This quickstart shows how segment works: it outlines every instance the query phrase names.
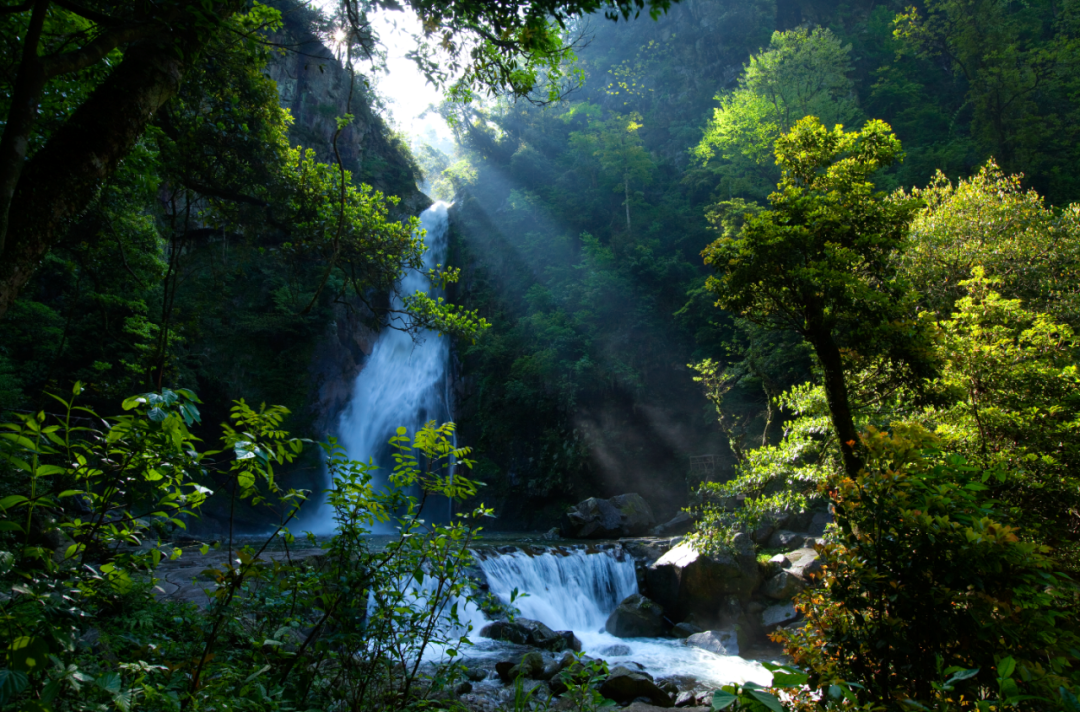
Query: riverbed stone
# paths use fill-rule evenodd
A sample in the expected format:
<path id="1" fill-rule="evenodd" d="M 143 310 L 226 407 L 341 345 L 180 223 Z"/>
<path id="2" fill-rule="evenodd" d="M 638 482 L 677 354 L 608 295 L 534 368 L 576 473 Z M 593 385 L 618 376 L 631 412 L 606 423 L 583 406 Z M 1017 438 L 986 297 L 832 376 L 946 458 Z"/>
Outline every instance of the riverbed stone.
<path id="1" fill-rule="evenodd" d="M 667 616 L 677 622 L 695 614 L 706 620 L 714 620 L 725 599 L 733 596 L 739 600 L 747 600 L 760 581 L 760 573 L 753 550 L 748 539 L 743 539 L 746 545 L 736 549 L 734 553 L 725 553 L 710 557 L 700 552 L 689 542 L 681 543 L 651 565 L 646 571 L 647 588 L 651 598 L 662 606 Z"/>
<path id="2" fill-rule="evenodd" d="M 600 655 L 607 657 L 621 657 L 631 655 L 631 650 L 629 646 L 622 644 L 616 644 L 605 647 L 598 651 Z"/>
<path id="3" fill-rule="evenodd" d="M 620 514 L 622 532 L 619 536 L 640 536 L 646 534 L 656 523 L 654 515 L 647 501 L 640 495 L 636 493 L 630 493 L 612 497 L 609 501 Z"/>
<path id="4" fill-rule="evenodd" d="M 703 632 L 702 628 L 691 622 L 687 621 L 683 621 L 674 625 L 670 632 L 673 637 L 678 638 L 686 638 L 697 633 Z"/>
<path id="5" fill-rule="evenodd" d="M 734 628 L 727 629 L 712 630 L 694 634 L 688 637 L 685 642 L 688 645 L 721 655 L 739 655 L 738 635 Z"/>
<path id="6" fill-rule="evenodd" d="M 780 529 L 772 533 L 768 540 L 767 547 L 773 549 L 780 549 L 784 551 L 788 551 L 802 547 L 807 535 L 803 533 L 797 533 L 792 531 Z"/>
<path id="7" fill-rule="evenodd" d="M 641 697 L 648 698 L 653 706 L 665 708 L 673 707 L 673 701 L 670 696 L 659 687 L 648 673 L 636 670 L 620 664 L 611 670 L 608 677 L 599 687 L 599 691 L 605 698 L 613 700 L 618 703 L 626 703 Z"/>
<path id="8" fill-rule="evenodd" d="M 799 613 L 790 601 L 785 603 L 770 606 L 763 611 L 760 616 L 762 627 L 767 633 L 783 625 L 793 622 L 799 618 Z"/>
<path id="9" fill-rule="evenodd" d="M 783 601 L 792 599 L 794 596 L 805 588 L 805 584 L 799 578 L 789 571 L 781 570 L 765 581 L 761 588 L 761 593 L 770 598 Z"/>
<path id="10" fill-rule="evenodd" d="M 823 566 L 818 553 L 815 549 L 809 548 L 802 548 L 789 552 L 786 556 L 792 564 L 787 569 L 789 572 L 800 578 L 805 580 L 809 577 L 818 574 L 822 571 Z"/>
<path id="11" fill-rule="evenodd" d="M 572 649 L 575 644 L 580 651 L 580 643 L 569 631 L 557 632 L 552 630 L 542 622 L 524 618 L 518 618 L 513 621 L 497 621 L 487 624 L 480 630 L 479 635 L 490 639 L 501 640 L 522 645 L 528 645 L 555 652 Z M 569 633 L 569 640 L 564 634 Z"/>
<path id="12" fill-rule="evenodd" d="M 663 608 L 641 594 L 636 593 L 624 599 L 608 617 L 605 626 L 606 632 L 621 638 L 646 637 L 657 637 L 662 634 L 664 625 L 663 620 Z"/>

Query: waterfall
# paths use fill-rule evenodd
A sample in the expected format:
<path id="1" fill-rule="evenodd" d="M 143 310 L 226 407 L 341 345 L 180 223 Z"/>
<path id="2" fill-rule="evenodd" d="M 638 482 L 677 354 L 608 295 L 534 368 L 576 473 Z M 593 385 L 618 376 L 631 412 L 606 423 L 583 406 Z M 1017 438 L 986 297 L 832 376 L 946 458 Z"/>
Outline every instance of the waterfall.
<path id="1" fill-rule="evenodd" d="M 372 460 L 380 467 L 372 483 L 384 487 L 393 464 L 392 451 L 387 441 L 401 425 L 414 434 L 426 421 L 435 420 L 440 424 L 451 419 L 449 364 L 449 338 L 427 330 L 415 335 L 393 328 L 383 329 L 354 384 L 350 403 L 340 416 L 337 429 L 339 441 L 353 460 Z M 448 205 L 440 200 L 426 210 L 420 216 L 427 246 L 424 258 L 424 271 L 446 262 L 448 243 Z M 420 291 L 433 291 L 423 271 L 409 270 L 400 280 L 398 294 L 410 295 Z M 318 521 L 307 527 L 318 533 L 332 533 L 334 526 L 331 513 L 325 503 L 319 510 Z M 443 519 L 448 503 L 429 502 L 426 519 Z M 394 294 L 391 301 L 391 309 L 401 310 L 403 306 L 401 296 Z"/>
<path id="2" fill-rule="evenodd" d="M 479 563 L 492 592 L 502 600 L 509 601 L 514 588 L 529 595 L 514 602 L 523 617 L 542 621 L 555 630 L 571 630 L 591 633 L 602 631 L 608 616 L 621 600 L 638 591 L 633 560 L 627 556 L 607 551 L 591 555 L 582 550 L 571 550 L 568 554 L 548 553 L 531 556 L 522 551 L 485 559 Z"/>
<path id="3" fill-rule="evenodd" d="M 560 547 L 549 552 L 531 554 L 520 551 L 502 554 L 478 551 L 476 558 L 492 593 L 508 605 L 515 588 L 521 595 L 512 604 L 522 617 L 541 621 L 554 630 L 572 630 L 582 642 L 584 653 L 607 660 L 611 665 L 637 662 L 656 677 L 686 676 L 716 686 L 736 682 L 753 681 L 761 685 L 769 685 L 772 675 L 758 663 L 735 656 L 723 656 L 685 645 L 681 640 L 658 638 L 619 639 L 604 630 L 607 618 L 624 598 L 638 592 L 634 560 L 620 549 L 596 550 Z M 468 654 L 504 657 L 500 643 L 470 636 L 476 647 Z"/>

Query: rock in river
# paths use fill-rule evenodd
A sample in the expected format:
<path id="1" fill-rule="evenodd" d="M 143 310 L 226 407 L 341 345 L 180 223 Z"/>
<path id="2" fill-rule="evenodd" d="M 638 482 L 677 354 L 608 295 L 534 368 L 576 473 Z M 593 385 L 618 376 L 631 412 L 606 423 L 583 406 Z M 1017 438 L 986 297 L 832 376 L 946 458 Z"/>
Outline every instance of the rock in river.
<path id="1" fill-rule="evenodd" d="M 655 525 L 654 516 L 647 502 L 638 494 L 632 493 L 617 496 L 610 499 L 589 498 L 566 512 L 562 518 L 561 529 L 564 537 L 581 539 L 612 538 L 644 535 Z"/>
<path id="2" fill-rule="evenodd" d="M 605 629 L 611 634 L 621 638 L 644 637 L 659 637 L 663 631 L 663 608 L 640 594 L 633 594 L 622 601 L 611 614 L 606 621 Z"/>

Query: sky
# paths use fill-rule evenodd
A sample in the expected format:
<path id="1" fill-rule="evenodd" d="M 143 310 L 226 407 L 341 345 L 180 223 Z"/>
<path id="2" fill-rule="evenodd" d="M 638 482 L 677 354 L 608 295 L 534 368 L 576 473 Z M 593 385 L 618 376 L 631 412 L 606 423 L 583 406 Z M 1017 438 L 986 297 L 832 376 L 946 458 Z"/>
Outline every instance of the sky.
<path id="1" fill-rule="evenodd" d="M 415 138 L 423 139 L 433 130 L 440 143 L 452 142 L 452 133 L 440 116 L 433 112 L 421 117 L 430 105 L 440 103 L 442 93 L 429 83 L 414 63 L 404 56 L 414 45 L 411 35 L 420 32 L 420 20 L 409 11 L 401 11 L 384 11 L 373 14 L 371 18 L 373 27 L 387 50 L 387 63 L 388 73 L 376 73 L 370 77 L 376 86 L 379 94 L 387 101 L 391 114 L 390 118 L 395 127 Z M 333 2 L 321 1 L 324 6 Z"/>

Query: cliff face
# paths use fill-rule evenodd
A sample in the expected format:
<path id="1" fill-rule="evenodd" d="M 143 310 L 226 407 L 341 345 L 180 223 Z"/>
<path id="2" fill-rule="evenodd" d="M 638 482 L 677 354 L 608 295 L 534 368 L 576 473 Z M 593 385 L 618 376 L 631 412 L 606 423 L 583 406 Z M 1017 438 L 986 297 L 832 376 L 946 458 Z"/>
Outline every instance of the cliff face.
<path id="1" fill-rule="evenodd" d="M 345 168 L 352 172 L 355 181 L 369 184 L 385 194 L 399 197 L 398 218 L 417 215 L 432 203 L 416 186 L 422 175 L 404 144 L 376 112 L 373 98 L 359 73 L 354 78 L 311 31 L 311 12 L 287 0 L 274 3 L 283 13 L 286 25 L 274 40 L 293 49 L 277 56 L 268 68 L 268 75 L 277 83 L 282 106 L 289 109 L 295 120 L 289 131 L 291 143 L 313 149 L 320 160 L 332 164 L 337 163 L 332 144 L 338 117 L 350 112 L 355 118 L 338 139 L 338 152 Z M 338 416 L 351 398 L 352 386 L 378 335 L 369 325 L 371 313 L 354 299 L 345 304 L 335 304 L 333 318 L 315 346 L 310 368 L 311 385 L 308 405 L 316 438 L 332 435 Z"/>

